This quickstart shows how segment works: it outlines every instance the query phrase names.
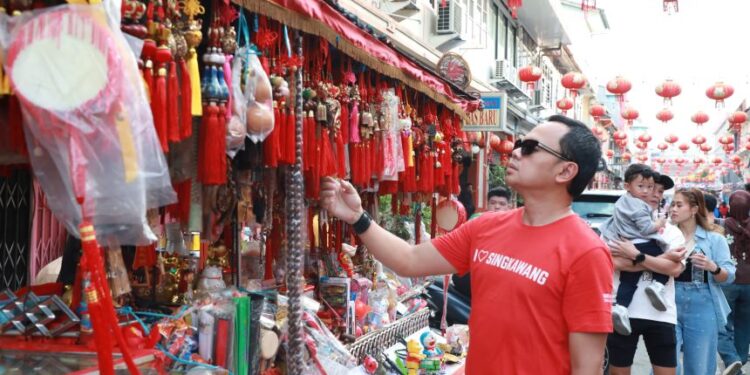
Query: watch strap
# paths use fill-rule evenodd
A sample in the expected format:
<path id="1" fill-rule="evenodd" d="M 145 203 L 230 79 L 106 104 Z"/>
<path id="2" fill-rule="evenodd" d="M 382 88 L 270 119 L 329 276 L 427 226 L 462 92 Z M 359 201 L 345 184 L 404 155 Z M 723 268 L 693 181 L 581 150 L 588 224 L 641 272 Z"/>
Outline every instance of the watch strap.
<path id="1" fill-rule="evenodd" d="M 711 274 L 715 275 L 719 275 L 717 274 L 721 273 L 722 269 L 717 263 L 717 267 L 715 271 L 711 271 Z"/>
<path id="2" fill-rule="evenodd" d="M 633 262 L 633 265 L 636 265 L 644 261 L 645 261 L 645 254 L 641 253 L 639 254 L 638 254 L 632 262 Z"/>
<path id="3" fill-rule="evenodd" d="M 357 221 L 352 224 L 352 228 L 357 235 L 361 235 L 368 230 L 372 222 L 372 218 L 367 211 L 363 211 L 362 215 L 360 217 Z"/>

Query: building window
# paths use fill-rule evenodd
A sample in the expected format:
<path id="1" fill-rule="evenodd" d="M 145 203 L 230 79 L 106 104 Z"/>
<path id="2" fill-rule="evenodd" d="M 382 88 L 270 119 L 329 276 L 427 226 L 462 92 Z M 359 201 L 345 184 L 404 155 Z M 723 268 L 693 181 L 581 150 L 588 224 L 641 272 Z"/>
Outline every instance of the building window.
<path id="1" fill-rule="evenodd" d="M 509 50 L 510 48 L 508 58 L 514 67 L 518 67 L 518 63 L 519 63 L 518 59 L 517 36 L 517 28 L 514 26 L 509 26 L 509 34 L 508 36 L 509 40 L 508 42 Z"/>
<path id="2" fill-rule="evenodd" d="M 490 29 L 489 34 L 489 39 L 490 47 L 493 51 L 495 60 L 499 59 L 499 53 L 500 49 L 499 46 L 498 31 L 499 27 L 498 26 L 499 10 L 497 5 L 493 3 L 491 6 L 489 26 Z"/>

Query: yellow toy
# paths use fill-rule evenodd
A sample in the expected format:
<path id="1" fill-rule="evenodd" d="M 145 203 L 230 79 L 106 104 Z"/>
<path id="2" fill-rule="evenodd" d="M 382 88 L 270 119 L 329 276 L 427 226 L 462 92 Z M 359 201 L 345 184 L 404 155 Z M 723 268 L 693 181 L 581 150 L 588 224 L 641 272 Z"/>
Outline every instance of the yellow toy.
<path id="1" fill-rule="evenodd" d="M 426 355 L 422 354 L 422 348 L 418 341 L 412 339 L 407 342 L 407 349 L 406 366 L 408 375 L 419 375 L 421 360 L 426 359 Z"/>

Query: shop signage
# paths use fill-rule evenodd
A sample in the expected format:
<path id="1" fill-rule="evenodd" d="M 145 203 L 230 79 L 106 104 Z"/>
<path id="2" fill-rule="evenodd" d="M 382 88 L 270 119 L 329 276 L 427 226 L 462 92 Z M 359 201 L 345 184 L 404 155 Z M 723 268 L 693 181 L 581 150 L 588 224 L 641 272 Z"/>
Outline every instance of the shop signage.
<path id="1" fill-rule="evenodd" d="M 494 92 L 492 93 L 483 93 L 481 96 L 483 103 L 483 109 L 475 111 L 469 114 L 462 127 L 463 131 L 506 131 L 507 109 L 507 95 L 503 92 Z"/>

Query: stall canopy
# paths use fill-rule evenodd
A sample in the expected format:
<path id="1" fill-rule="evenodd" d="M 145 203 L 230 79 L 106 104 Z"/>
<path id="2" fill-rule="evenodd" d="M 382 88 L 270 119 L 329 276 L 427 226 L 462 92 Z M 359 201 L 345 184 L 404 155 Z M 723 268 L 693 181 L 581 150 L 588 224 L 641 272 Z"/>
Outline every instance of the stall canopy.
<path id="1" fill-rule="evenodd" d="M 480 105 L 481 100 L 461 91 L 435 74 L 421 67 L 389 46 L 362 30 L 329 5 L 321 0 L 232 0 L 248 10 L 268 17 L 310 34 L 318 35 L 326 39 L 338 49 L 380 73 L 398 80 L 449 108 L 462 116 L 477 109 Z"/>

